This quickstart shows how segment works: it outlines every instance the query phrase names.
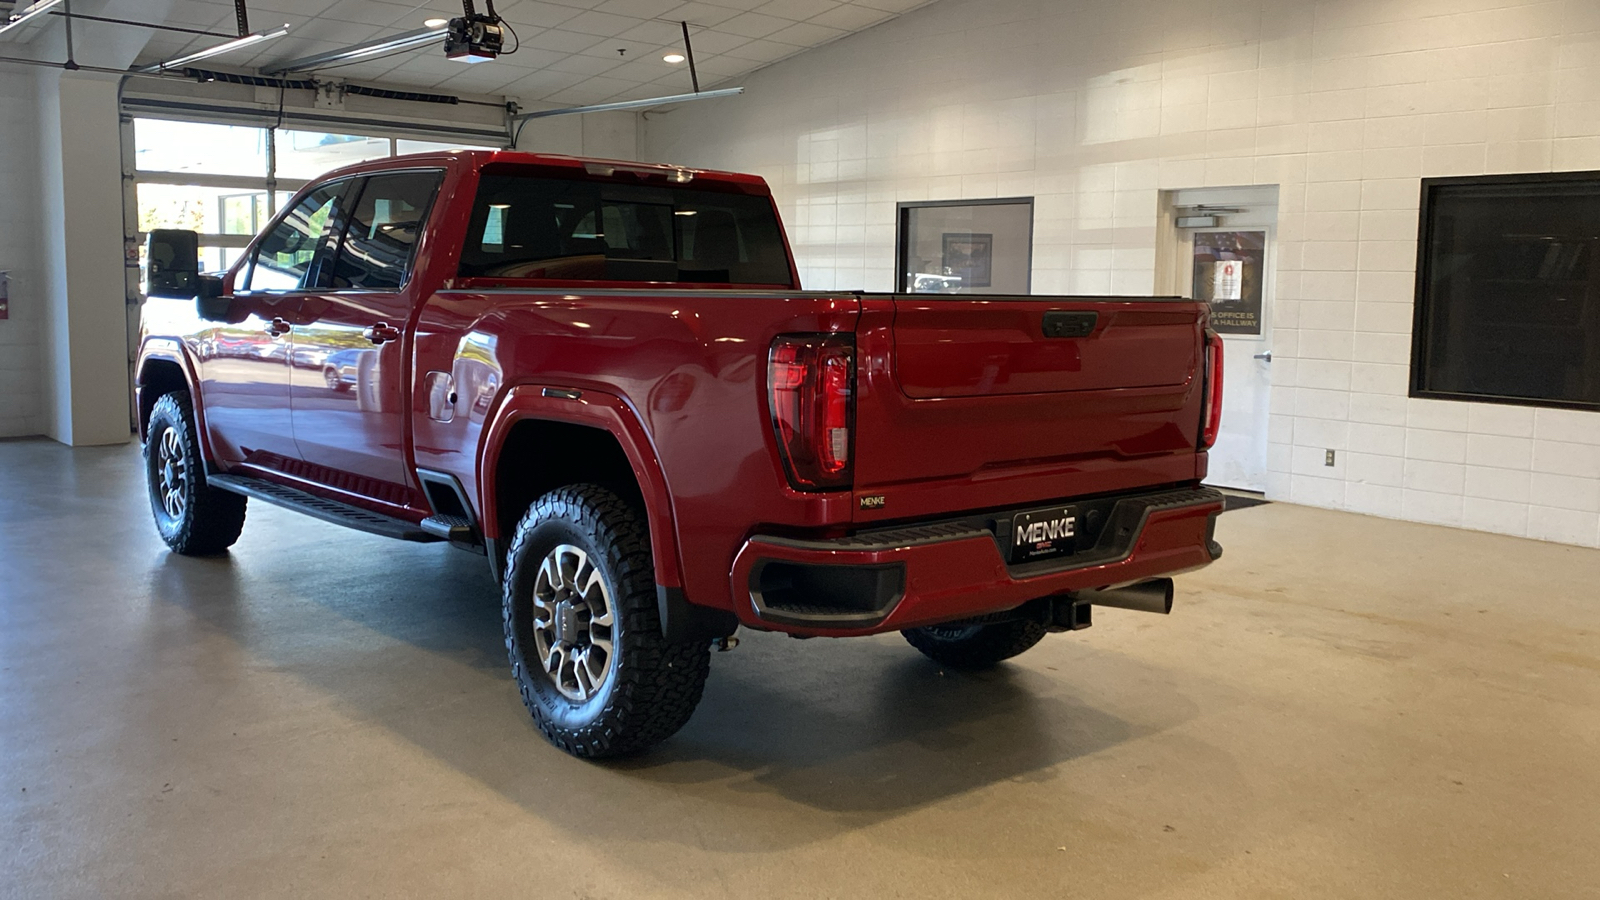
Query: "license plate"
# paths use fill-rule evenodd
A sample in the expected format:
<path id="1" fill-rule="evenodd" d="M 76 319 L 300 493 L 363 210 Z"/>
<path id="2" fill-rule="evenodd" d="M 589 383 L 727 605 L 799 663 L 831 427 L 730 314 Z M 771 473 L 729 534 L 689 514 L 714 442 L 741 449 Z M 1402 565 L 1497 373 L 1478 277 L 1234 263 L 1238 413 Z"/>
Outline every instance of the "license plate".
<path id="1" fill-rule="evenodd" d="M 1072 553 L 1076 547 L 1079 520 L 1076 506 L 1067 506 L 1015 514 L 1012 521 L 1011 550 L 1010 560 L 1014 563 L 1030 562 Z"/>

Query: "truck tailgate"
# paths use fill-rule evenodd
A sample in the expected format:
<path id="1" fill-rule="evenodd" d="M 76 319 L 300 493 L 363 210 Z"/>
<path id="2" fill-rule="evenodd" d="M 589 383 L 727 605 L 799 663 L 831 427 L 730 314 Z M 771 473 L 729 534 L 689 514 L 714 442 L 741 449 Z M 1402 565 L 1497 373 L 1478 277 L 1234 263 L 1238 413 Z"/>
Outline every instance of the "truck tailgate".
<path id="1" fill-rule="evenodd" d="M 1205 314 L 1200 304 L 1180 299 L 864 295 L 858 342 L 856 462 L 857 522 L 879 521 L 1030 504 L 1195 480 L 1199 473 L 1198 446 L 1202 418 Z"/>

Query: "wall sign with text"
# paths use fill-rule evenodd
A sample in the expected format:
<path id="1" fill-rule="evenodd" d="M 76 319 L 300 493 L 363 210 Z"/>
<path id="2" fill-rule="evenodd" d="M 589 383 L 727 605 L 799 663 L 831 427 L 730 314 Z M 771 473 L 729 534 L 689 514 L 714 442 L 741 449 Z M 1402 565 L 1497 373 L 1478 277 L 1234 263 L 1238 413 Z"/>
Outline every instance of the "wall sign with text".
<path id="1" fill-rule="evenodd" d="M 1258 335 L 1262 333 L 1263 283 L 1265 272 L 1266 231 L 1236 231 L 1200 232 L 1194 235 L 1194 265 L 1193 298 L 1210 304 L 1212 328 L 1224 334 Z"/>

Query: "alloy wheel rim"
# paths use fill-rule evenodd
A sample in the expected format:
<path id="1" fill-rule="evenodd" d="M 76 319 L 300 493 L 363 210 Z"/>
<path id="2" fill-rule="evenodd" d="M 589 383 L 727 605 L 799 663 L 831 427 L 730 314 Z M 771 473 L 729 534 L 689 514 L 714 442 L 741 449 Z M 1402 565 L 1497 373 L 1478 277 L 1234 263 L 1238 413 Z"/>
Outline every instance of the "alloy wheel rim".
<path id="1" fill-rule="evenodd" d="M 605 580 L 586 551 L 569 543 L 553 547 L 540 564 L 533 592 L 533 640 L 543 670 L 563 696 L 576 702 L 586 702 L 601 690 L 610 676 L 615 637 L 615 608 Z"/>
<path id="2" fill-rule="evenodd" d="M 158 442 L 157 459 L 157 488 L 158 498 L 166 515 L 173 520 L 181 520 L 187 506 L 188 468 L 176 430 L 168 427 L 162 433 Z"/>

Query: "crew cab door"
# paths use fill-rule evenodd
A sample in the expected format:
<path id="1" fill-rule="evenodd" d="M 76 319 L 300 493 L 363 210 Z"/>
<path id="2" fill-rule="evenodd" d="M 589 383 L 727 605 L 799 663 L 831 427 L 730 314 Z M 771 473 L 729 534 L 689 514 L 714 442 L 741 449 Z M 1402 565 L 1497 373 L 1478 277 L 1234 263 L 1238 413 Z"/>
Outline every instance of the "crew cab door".
<path id="1" fill-rule="evenodd" d="M 438 169 L 421 169 L 381 173 L 356 180 L 343 202 L 337 224 L 329 239 L 331 261 L 319 274 L 320 291 L 305 297 L 296 331 L 289 386 L 293 424 L 304 476 L 371 499 L 408 506 L 415 500 L 406 451 L 409 422 L 407 387 L 413 312 L 419 298 L 409 279 L 413 254 L 444 173 Z"/>
<path id="2" fill-rule="evenodd" d="M 304 299 L 327 252 L 326 237 L 334 222 L 334 211 L 348 183 L 336 182 L 314 189 L 283 216 L 259 242 L 239 277 L 224 321 L 213 327 L 199 367 L 206 424 L 216 456 L 224 462 L 249 464 L 279 470 L 290 468 L 299 455 L 292 430 L 289 393 L 293 332 Z"/>

